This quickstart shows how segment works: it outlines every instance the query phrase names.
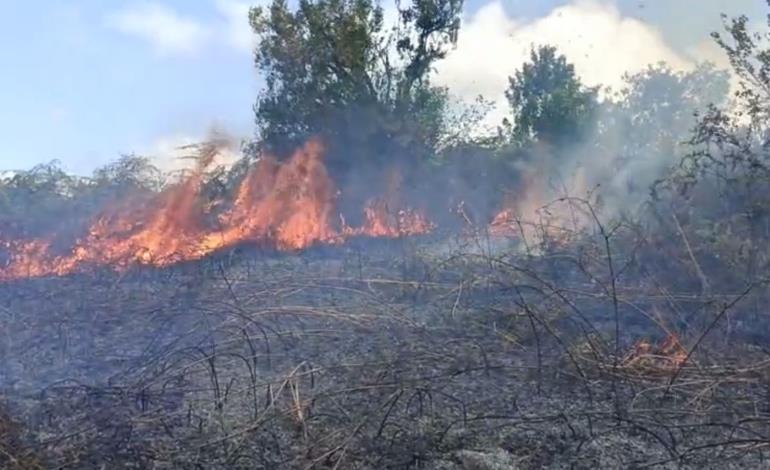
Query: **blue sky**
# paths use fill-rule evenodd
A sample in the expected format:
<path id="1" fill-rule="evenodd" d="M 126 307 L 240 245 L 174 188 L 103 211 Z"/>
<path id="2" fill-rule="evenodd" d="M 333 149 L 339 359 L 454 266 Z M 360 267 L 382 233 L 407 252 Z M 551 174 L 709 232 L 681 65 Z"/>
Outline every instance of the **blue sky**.
<path id="1" fill-rule="evenodd" d="M 31 0 L 13 3 L 11 14 L 0 15 L 0 59 L 5 71 L 0 77 L 0 126 L 5 137 L 0 156 L 0 168 L 24 168 L 58 157 L 71 171 L 84 172 L 117 157 L 121 152 L 144 151 L 162 136 L 202 134 L 215 123 L 239 134 L 248 134 L 252 126 L 251 107 L 258 86 L 249 51 L 229 42 L 225 35 L 189 49 L 172 45 L 165 50 L 136 34 L 127 33 L 116 25 L 118 15 L 137 2 Z M 202 21 L 212 18 L 224 24 L 212 27 L 228 28 L 227 20 L 212 2 L 180 2 L 164 2 L 168 9 Z"/>
<path id="2" fill-rule="evenodd" d="M 124 153 L 158 153 L 175 142 L 204 135 L 214 125 L 240 137 L 251 135 L 253 127 L 252 107 L 261 82 L 252 65 L 251 38 L 245 16 L 249 3 L 244 0 L 28 0 L 5 2 L 0 20 L 0 103 L 0 128 L 4 137 L 0 155 L 0 169 L 22 169 L 59 158 L 68 170 L 84 174 Z M 474 44 L 483 44 L 490 27 L 500 30 L 492 38 L 499 43 L 499 58 L 506 68 L 516 68 L 522 43 L 508 37 L 545 38 L 571 52 L 581 40 L 582 27 L 597 47 L 625 48 L 649 61 L 658 57 L 673 61 L 683 68 L 700 59 L 720 60 L 704 41 L 708 32 L 719 27 L 719 12 L 746 13 L 760 19 L 767 8 L 762 0 L 699 0 L 697 13 L 693 11 L 694 0 L 576 0 L 572 1 L 550 0 L 470 0 L 466 5 L 466 23 L 471 31 L 447 66 L 440 69 L 441 80 L 461 96 L 480 92 L 496 94 L 501 74 L 491 70 L 486 79 L 469 81 L 469 70 L 496 65 L 498 56 L 490 55 L 486 63 L 478 62 Z M 637 66 L 603 52 L 582 58 L 574 51 L 580 70 L 602 72 L 592 78 L 599 81 L 619 71 L 612 64 L 620 62 L 626 70 Z M 577 26 L 566 35 L 555 35 L 554 28 L 564 30 L 565 16 Z M 625 42 L 615 42 L 612 36 L 625 36 Z M 597 21 L 601 27 L 593 28 L 585 21 Z M 592 29 L 606 31 L 604 36 L 593 34 Z M 632 51 L 644 47 L 643 55 Z"/>

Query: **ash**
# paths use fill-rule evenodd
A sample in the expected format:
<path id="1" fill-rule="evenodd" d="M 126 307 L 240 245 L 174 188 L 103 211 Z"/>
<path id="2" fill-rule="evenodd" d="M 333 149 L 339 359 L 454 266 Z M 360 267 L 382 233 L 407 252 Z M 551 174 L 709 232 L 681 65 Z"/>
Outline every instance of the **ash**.
<path id="1" fill-rule="evenodd" d="M 14 282 L 0 285 L 0 313 L 2 320 L 0 383 L 10 428 L 0 433 L 4 444 L 20 449 L 13 464 L 34 468 L 358 468 L 493 469 L 536 468 L 770 468 L 760 445 L 767 434 L 767 360 L 751 340 L 759 325 L 732 321 L 729 347 L 725 335 L 712 335 L 684 362 L 674 363 L 661 352 L 634 353 L 634 344 L 644 337 L 651 344 L 665 336 L 663 325 L 681 325 L 671 305 L 684 309 L 713 305 L 714 299 L 675 293 L 663 296 L 643 273 L 655 257 L 643 264 L 617 253 L 614 262 L 626 269 L 611 284 L 601 244 L 590 242 L 564 252 L 554 247 L 533 257 L 504 245 L 412 239 L 378 243 L 364 242 L 286 255 L 242 249 L 166 269 L 136 269 L 122 274 L 106 271 Z M 739 293 L 722 295 L 731 310 L 739 309 Z M 692 285 L 681 279 L 671 283 L 686 292 Z"/>

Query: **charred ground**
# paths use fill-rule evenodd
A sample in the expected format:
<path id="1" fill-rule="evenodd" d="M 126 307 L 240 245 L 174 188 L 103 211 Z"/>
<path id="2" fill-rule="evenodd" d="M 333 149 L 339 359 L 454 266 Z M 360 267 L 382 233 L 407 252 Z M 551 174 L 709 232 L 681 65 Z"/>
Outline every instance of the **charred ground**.
<path id="1" fill-rule="evenodd" d="M 626 235 L 612 238 L 608 249 L 600 235 L 531 256 L 483 249 L 488 238 L 435 242 L 404 240 L 355 248 L 336 247 L 299 256 L 248 251 L 168 268 L 96 273 L 13 282 L 0 288 L 4 324 L 2 377 L 7 410 L 19 421 L 5 465 L 68 468 L 109 467 L 194 468 L 591 468 L 600 467 L 719 468 L 766 466 L 768 363 L 762 344 L 752 344 L 766 323 L 757 317 L 766 290 L 759 286 L 703 296 L 697 277 L 675 273 L 641 241 Z M 664 344 L 668 335 L 681 335 L 674 346 Z M 645 275 L 652 266 L 662 276 Z"/>
<path id="2" fill-rule="evenodd" d="M 737 83 L 728 103 L 728 74 L 705 64 L 685 73 L 660 65 L 626 78 L 626 88 L 599 101 L 599 90 L 582 85 L 569 62 L 549 46 L 533 48 L 530 61 L 512 75 L 506 95 L 514 114 L 491 135 L 479 135 L 473 108 L 451 125 L 446 90 L 430 85 L 433 67 L 457 38 L 461 1 L 417 0 L 402 9 L 399 28 L 387 31 L 380 7 L 367 0 L 314 0 L 293 9 L 281 1 L 251 11 L 250 20 L 261 41 L 255 59 L 268 84 L 255 109 L 260 137 L 231 168 L 209 167 L 219 141 L 196 146 L 196 169 L 168 179 L 144 158 L 126 157 L 88 177 L 74 177 L 52 164 L 0 178 L 0 378 L 0 465 L 9 468 L 350 468 L 496 469 L 513 468 L 763 468 L 770 439 L 769 280 L 770 258 L 770 59 L 766 39 L 744 16 L 725 22 L 727 35 L 713 35 L 727 55 Z"/>

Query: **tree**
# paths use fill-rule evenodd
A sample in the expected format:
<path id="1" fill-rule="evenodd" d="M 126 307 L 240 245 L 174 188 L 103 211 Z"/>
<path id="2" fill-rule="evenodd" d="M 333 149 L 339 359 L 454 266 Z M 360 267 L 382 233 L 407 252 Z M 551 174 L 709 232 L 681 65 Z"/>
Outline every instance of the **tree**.
<path id="1" fill-rule="evenodd" d="M 722 104 L 727 100 L 728 86 L 728 72 L 716 70 L 712 64 L 700 64 L 694 70 L 686 72 L 673 70 L 664 63 L 649 66 L 640 72 L 624 76 L 625 86 L 605 103 L 596 129 L 598 146 L 593 152 L 607 152 L 612 154 L 614 179 L 618 190 L 628 193 L 638 192 L 646 197 L 649 193 L 650 185 L 670 168 L 678 163 L 691 149 L 687 144 L 697 120 L 697 113 L 705 111 L 711 103 Z"/>
<path id="2" fill-rule="evenodd" d="M 728 39 L 716 32 L 711 35 L 727 55 L 734 73 L 739 79 L 738 87 L 732 109 L 712 105 L 698 123 L 692 141 L 700 150 L 689 156 L 682 164 L 693 176 L 711 174 L 723 179 L 731 179 L 736 176 L 757 181 L 768 181 L 770 177 L 770 131 L 768 127 L 770 120 L 770 42 L 770 30 L 753 33 L 749 32 L 747 16 L 742 16 L 729 20 L 723 16 Z M 770 29 L 770 14 L 766 23 Z"/>
<path id="3" fill-rule="evenodd" d="M 36 236 L 52 232 L 51 228 L 60 225 L 61 221 L 68 222 L 79 216 L 74 209 L 73 201 L 88 184 L 87 179 L 68 175 L 57 160 L 49 163 L 37 165 L 29 170 L 21 171 L 0 179 L 0 239 L 18 237 Z"/>
<path id="4" fill-rule="evenodd" d="M 728 72 L 716 70 L 711 63 L 700 64 L 695 70 L 688 72 L 678 72 L 673 70 L 664 63 L 659 63 L 633 75 L 625 76 L 626 86 L 618 93 L 615 110 L 623 117 L 628 135 L 641 143 L 645 142 L 651 145 L 659 145 L 661 141 L 666 141 L 668 145 L 676 145 L 685 141 L 696 122 L 696 113 L 705 111 L 711 104 L 723 105 L 726 99 L 728 90 Z M 637 131 L 630 133 L 632 129 Z"/>
<path id="5" fill-rule="evenodd" d="M 285 0 L 275 0 L 268 8 L 253 8 L 250 12 L 250 23 L 260 39 L 255 55 L 256 66 L 265 78 L 266 85 L 255 106 L 256 122 L 262 144 L 269 149 L 286 152 L 312 135 L 321 135 L 332 148 L 327 162 L 333 172 L 342 173 L 352 165 L 398 158 L 426 159 L 435 152 L 445 131 L 444 113 L 447 105 L 447 91 L 430 85 L 430 77 L 434 63 L 444 57 L 456 40 L 459 28 L 462 0 L 414 0 L 408 8 L 398 8 L 398 25 L 386 27 L 383 8 L 369 0 L 301 0 L 296 10 L 291 10 Z"/>
<path id="6" fill-rule="evenodd" d="M 509 86 L 505 93 L 512 110 L 512 123 L 504 120 L 504 127 L 507 131 L 512 142 L 518 145 L 523 145 L 534 140 L 559 144 L 576 141 L 585 135 L 593 124 L 597 107 L 597 88 L 585 87 L 576 75 L 573 65 L 567 62 L 566 57 L 557 53 L 557 49 L 549 45 L 531 49 L 530 60 L 509 79 Z"/>
<path id="7" fill-rule="evenodd" d="M 688 217 L 686 229 L 695 232 L 708 249 L 703 251 L 734 267 L 729 272 L 745 275 L 747 281 L 765 273 L 770 265 L 768 241 L 770 237 L 770 131 L 769 123 L 770 112 L 770 29 L 752 33 L 746 15 L 731 19 L 723 17 L 726 34 L 713 33 L 712 36 L 728 57 L 734 74 L 738 79 L 738 88 L 730 105 L 714 103 L 697 119 L 690 142 L 692 151 L 683 157 L 676 171 L 667 177 L 662 187 L 670 190 L 668 196 Z M 766 25 L 770 27 L 770 16 Z"/>
<path id="8" fill-rule="evenodd" d="M 119 195 L 139 190 L 144 191 L 159 191 L 165 182 L 161 171 L 151 163 L 150 158 L 133 155 L 122 155 L 119 159 L 95 170 L 91 178 L 93 185 L 98 188 L 115 192 Z"/>
<path id="9" fill-rule="evenodd" d="M 73 237 L 80 236 L 85 225 L 106 207 L 125 200 L 130 197 L 153 195 L 163 187 L 163 175 L 147 158 L 129 155 L 95 170 L 91 177 L 75 176 L 67 173 L 58 161 L 37 165 L 29 170 L 16 172 L 0 178 L 0 240 L 45 236 L 70 242 Z"/>

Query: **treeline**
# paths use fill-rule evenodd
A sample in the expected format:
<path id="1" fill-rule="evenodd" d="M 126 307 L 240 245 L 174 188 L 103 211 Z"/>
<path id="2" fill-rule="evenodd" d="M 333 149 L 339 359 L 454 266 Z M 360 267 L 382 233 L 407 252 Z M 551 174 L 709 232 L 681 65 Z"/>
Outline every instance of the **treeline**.
<path id="1" fill-rule="evenodd" d="M 382 6 L 369 0 L 302 0 L 295 9 L 283 0 L 275 0 L 267 7 L 252 8 L 248 19 L 259 39 L 254 64 L 267 83 L 255 105 L 255 138 L 244 145 L 245 157 L 231 168 L 213 168 L 206 176 L 204 195 L 212 200 L 228 196 L 254 160 L 263 150 L 282 157 L 309 138 L 318 135 L 327 147 L 326 164 L 341 193 L 340 208 L 354 222 L 365 200 L 388 190 L 386 173 L 397 170 L 403 177 L 399 191 L 406 202 L 420 205 L 431 214 L 445 214 L 461 201 L 481 222 L 499 208 L 506 193 L 521 190 L 530 178 L 545 179 L 555 198 L 568 191 L 596 190 L 611 216 L 617 217 L 646 203 L 658 224 L 671 219 L 659 209 L 679 211 L 681 223 L 716 244 L 726 233 L 745 250 L 766 238 L 768 162 L 768 112 L 770 108 L 770 51 L 765 48 L 768 30 L 755 34 L 744 17 L 726 21 L 724 33 L 713 37 L 727 55 L 739 82 L 737 94 L 729 94 L 730 74 L 705 63 L 688 72 L 675 71 L 662 62 L 637 73 L 626 76 L 620 90 L 585 86 L 566 56 L 550 45 L 533 45 L 529 60 L 518 70 L 512 70 L 505 95 L 509 106 L 508 118 L 490 127 L 486 117 L 491 105 L 481 97 L 475 103 L 461 103 L 445 88 L 435 85 L 435 66 L 448 54 L 461 33 L 462 0 L 415 0 L 399 9 L 396 20 L 386 19 Z M 126 156 L 86 177 L 67 175 L 56 162 L 0 178 L 0 232 L 6 236 L 35 236 L 55 229 L 60 232 L 129 194 L 152 194 L 174 179 L 162 174 L 147 157 Z M 579 172 L 581 185 L 570 183 Z"/>

